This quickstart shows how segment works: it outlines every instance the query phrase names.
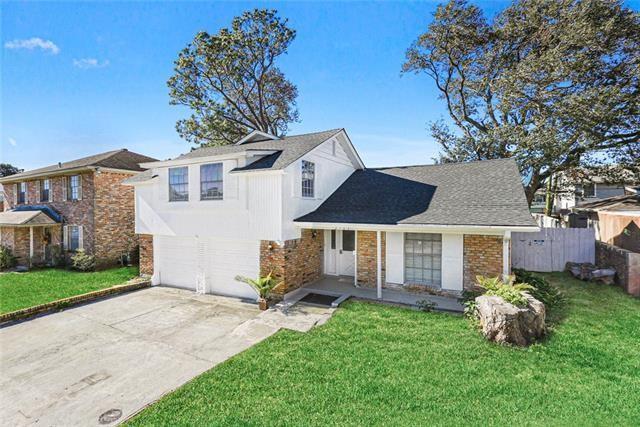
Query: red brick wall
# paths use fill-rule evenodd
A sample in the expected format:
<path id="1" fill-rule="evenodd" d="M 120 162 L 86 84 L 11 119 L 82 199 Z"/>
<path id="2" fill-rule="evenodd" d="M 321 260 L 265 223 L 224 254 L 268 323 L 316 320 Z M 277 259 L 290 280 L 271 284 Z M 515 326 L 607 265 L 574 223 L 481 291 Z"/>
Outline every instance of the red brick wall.
<path id="1" fill-rule="evenodd" d="M 273 291 L 277 294 L 281 295 L 317 280 L 322 276 L 323 260 L 323 247 L 324 237 L 323 231 L 304 229 L 300 239 L 287 240 L 282 245 L 272 241 L 261 241 L 260 250 L 260 274 L 264 276 L 271 272 L 281 284 Z"/>
<path id="2" fill-rule="evenodd" d="M 139 255 L 140 275 L 147 275 L 152 276 L 154 267 L 153 256 L 153 235 L 143 234 L 138 235 L 140 251 Z"/>
<path id="3" fill-rule="evenodd" d="M 356 252 L 358 283 L 359 285 L 369 287 L 377 287 L 377 233 L 374 231 L 357 231 L 357 237 Z M 385 258 L 386 250 L 386 234 L 381 231 L 381 263 L 382 283 L 384 286 L 386 278 L 385 275 L 386 262 Z"/>
<path id="4" fill-rule="evenodd" d="M 123 253 L 132 253 L 138 245 L 138 238 L 135 232 L 135 200 L 133 187 L 122 185 L 122 181 L 132 175 L 128 174 L 108 172 L 103 171 L 94 175 L 95 196 L 94 201 L 94 239 L 95 245 L 94 252 L 100 266 L 116 264 Z"/>
<path id="5" fill-rule="evenodd" d="M 492 277 L 501 276 L 503 271 L 503 245 L 501 236 L 477 235 L 464 235 L 463 266 L 464 264 L 464 280 L 463 285 L 464 289 L 474 289 L 477 275 Z"/>

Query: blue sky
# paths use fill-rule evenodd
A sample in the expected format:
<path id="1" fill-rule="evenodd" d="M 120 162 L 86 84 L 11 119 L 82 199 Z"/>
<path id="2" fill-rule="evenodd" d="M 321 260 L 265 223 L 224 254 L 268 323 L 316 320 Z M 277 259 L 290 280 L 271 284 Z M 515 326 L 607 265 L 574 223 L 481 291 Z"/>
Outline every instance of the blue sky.
<path id="1" fill-rule="evenodd" d="M 280 57 L 279 66 L 299 90 L 298 104 L 301 122 L 291 125 L 290 135 L 340 127 L 346 128 L 367 166 L 431 163 L 438 149 L 428 134 L 427 123 L 447 115 L 428 76 L 400 75 L 405 50 L 430 21 L 437 2 L 329 2 L 246 3 L 242 2 L 113 2 L 69 3 L 43 2 L 5 2 L 1 3 L 1 93 L 0 160 L 28 169 L 122 147 L 162 159 L 173 157 L 190 149 L 190 145 L 179 138 L 174 128 L 177 119 L 187 116 L 189 110 L 170 105 L 166 82 L 172 73 L 174 59 L 199 30 L 216 32 L 244 10 L 256 7 L 275 7 L 298 33 L 286 57 Z M 494 13 L 508 3 L 494 2 L 478 3 L 489 13 Z"/>

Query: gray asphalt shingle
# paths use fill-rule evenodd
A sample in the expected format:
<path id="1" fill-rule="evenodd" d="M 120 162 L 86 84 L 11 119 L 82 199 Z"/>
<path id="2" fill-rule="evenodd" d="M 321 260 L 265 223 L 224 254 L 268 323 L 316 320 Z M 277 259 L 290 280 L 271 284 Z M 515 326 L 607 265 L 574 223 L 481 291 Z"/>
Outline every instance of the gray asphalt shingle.
<path id="1" fill-rule="evenodd" d="M 488 226 L 536 226 L 528 207 L 516 162 L 511 158 L 463 163 L 368 169 L 355 171 L 317 210 L 294 220 L 298 222 L 350 223 L 365 224 L 398 224 L 461 225 Z"/>

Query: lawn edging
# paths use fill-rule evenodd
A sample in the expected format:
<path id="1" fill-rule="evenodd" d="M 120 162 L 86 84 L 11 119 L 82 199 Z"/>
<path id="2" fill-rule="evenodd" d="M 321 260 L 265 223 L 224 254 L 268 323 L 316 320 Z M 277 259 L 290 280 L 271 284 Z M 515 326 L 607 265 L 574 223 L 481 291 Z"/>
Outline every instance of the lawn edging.
<path id="1" fill-rule="evenodd" d="M 142 277 L 137 277 L 123 284 L 61 299 L 47 303 L 25 308 L 2 314 L 0 314 L 0 325 L 10 322 L 27 319 L 39 315 L 61 310 L 106 297 L 141 289 L 152 286 L 150 278 Z"/>

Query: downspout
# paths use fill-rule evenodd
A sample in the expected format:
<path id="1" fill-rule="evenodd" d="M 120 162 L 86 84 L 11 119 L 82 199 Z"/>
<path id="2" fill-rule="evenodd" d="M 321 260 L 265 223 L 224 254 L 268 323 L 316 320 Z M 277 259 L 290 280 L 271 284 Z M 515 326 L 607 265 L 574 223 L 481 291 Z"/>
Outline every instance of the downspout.
<path id="1" fill-rule="evenodd" d="M 377 230 L 376 233 L 376 239 L 377 273 L 376 281 L 377 293 L 377 298 L 382 300 L 382 288 L 381 265 L 381 231 Z"/>
<path id="2" fill-rule="evenodd" d="M 506 279 L 506 277 L 510 275 L 511 270 L 510 265 L 510 249 L 511 235 L 511 231 L 505 231 L 503 238 L 503 278 Z"/>

